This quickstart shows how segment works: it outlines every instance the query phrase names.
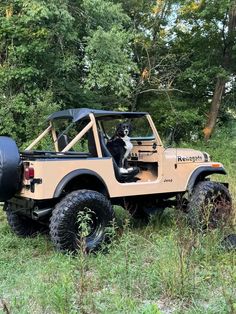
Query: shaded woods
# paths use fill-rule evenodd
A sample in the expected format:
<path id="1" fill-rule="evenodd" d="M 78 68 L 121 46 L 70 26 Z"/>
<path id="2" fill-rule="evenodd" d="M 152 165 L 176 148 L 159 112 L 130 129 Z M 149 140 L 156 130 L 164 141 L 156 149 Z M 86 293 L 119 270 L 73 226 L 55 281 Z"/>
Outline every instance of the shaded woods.
<path id="1" fill-rule="evenodd" d="M 236 84 L 235 80 L 236 62 L 235 30 L 236 26 L 236 0 L 211 1 L 199 0 L 191 1 L 155 0 L 146 1 L 134 0 L 127 1 L 85 0 L 81 1 L 71 0 L 34 1 L 24 0 L 3 1 L 0 6 L 0 133 L 12 135 L 21 145 L 34 137 L 42 127 L 41 123 L 49 113 L 58 109 L 74 107 L 90 107 L 108 109 L 150 111 L 159 129 L 167 140 L 174 142 L 204 136 L 208 140 L 214 128 L 229 124 L 236 114 Z"/>
<path id="2" fill-rule="evenodd" d="M 152 115 L 163 140 L 170 143 L 207 152 L 217 161 L 223 162 L 229 176 L 218 176 L 212 180 L 228 182 L 235 209 L 236 205 L 236 161 L 235 157 L 236 137 L 236 69 L 235 0 L 49 0 L 0 0 L 0 133 L 12 136 L 20 147 L 25 147 L 43 128 L 46 117 L 53 111 L 76 107 L 90 107 L 99 109 L 149 111 Z M 166 209 L 163 215 L 154 215 L 148 224 L 136 221 L 120 207 L 115 207 L 116 220 L 109 230 L 110 243 L 96 254 L 85 255 L 83 245 L 77 256 L 58 254 L 54 251 L 47 234 L 25 239 L 19 238 L 10 232 L 5 213 L 0 210 L 0 313 L 63 313 L 73 314 L 77 313 L 182 314 L 236 314 L 236 266 L 235 251 L 226 251 L 221 244 L 223 239 L 230 230 L 199 233 L 193 232 L 186 223 L 186 217 L 183 212 L 172 207 Z M 202 139 L 210 139 L 206 144 Z"/>

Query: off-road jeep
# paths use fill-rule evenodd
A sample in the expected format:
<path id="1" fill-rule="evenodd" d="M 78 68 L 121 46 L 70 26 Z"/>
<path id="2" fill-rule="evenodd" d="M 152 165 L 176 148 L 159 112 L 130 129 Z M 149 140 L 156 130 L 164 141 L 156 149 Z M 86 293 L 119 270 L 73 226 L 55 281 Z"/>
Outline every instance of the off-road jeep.
<path id="1" fill-rule="evenodd" d="M 78 249 L 81 238 L 80 214 L 86 214 L 89 227 L 83 238 L 86 250 L 90 251 L 98 248 L 105 238 L 106 228 L 113 219 L 113 205 L 118 204 L 129 210 L 136 217 L 144 218 L 155 211 L 161 211 L 164 207 L 172 205 L 181 206 L 186 212 L 193 227 L 202 229 L 215 227 L 222 223 L 227 223 L 232 211 L 231 198 L 226 184 L 212 182 L 208 177 L 212 174 L 227 174 L 221 163 L 211 161 L 209 154 L 191 149 L 165 148 L 160 138 L 150 115 L 144 112 L 118 112 L 87 109 L 72 109 L 53 113 L 48 118 L 48 127 L 24 151 L 19 152 L 14 140 L 8 137 L 0 136 L 0 200 L 5 202 L 4 207 L 10 227 L 18 236 L 31 236 L 40 230 L 42 226 L 49 225 L 51 238 L 56 248 L 62 251 L 74 251 Z M 121 173 L 112 156 L 107 148 L 106 143 L 114 133 L 117 124 L 123 121 L 129 121 L 134 129 L 131 138 L 133 148 L 128 158 L 128 165 L 139 170 L 138 173 Z"/>

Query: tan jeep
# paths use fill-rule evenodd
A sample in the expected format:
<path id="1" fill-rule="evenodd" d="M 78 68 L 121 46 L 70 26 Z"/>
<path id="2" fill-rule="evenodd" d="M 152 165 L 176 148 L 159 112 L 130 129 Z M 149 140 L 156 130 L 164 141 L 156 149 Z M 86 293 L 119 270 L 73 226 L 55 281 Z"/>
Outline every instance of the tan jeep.
<path id="1" fill-rule="evenodd" d="M 86 234 L 82 233 L 86 249 L 90 251 L 98 248 L 105 238 L 106 228 L 113 219 L 113 210 L 112 205 L 118 204 L 129 210 L 134 216 L 143 218 L 170 205 L 182 206 L 186 212 L 193 227 L 202 228 L 215 227 L 228 221 L 232 211 L 231 198 L 226 184 L 217 183 L 209 180 L 208 176 L 215 173 L 227 174 L 221 163 L 211 161 L 209 154 L 191 149 L 168 148 L 164 147 L 150 115 L 144 112 L 118 112 L 87 109 L 71 109 L 54 113 L 48 117 L 48 127 L 20 154 L 14 141 L 8 137 L 0 137 L 0 200 L 5 202 L 4 208 L 7 214 L 9 224 L 14 232 L 20 236 L 31 236 L 41 229 L 42 225 L 49 224 L 51 237 L 56 248 L 63 251 L 74 251 L 78 249 L 81 238 L 81 219 L 83 213 L 86 217 L 89 227 Z M 114 133 L 117 124 L 128 120 L 132 125 L 133 130 L 131 139 L 133 148 L 128 158 L 128 167 L 138 167 L 138 173 L 121 173 L 109 151 L 106 147 L 106 143 Z"/>

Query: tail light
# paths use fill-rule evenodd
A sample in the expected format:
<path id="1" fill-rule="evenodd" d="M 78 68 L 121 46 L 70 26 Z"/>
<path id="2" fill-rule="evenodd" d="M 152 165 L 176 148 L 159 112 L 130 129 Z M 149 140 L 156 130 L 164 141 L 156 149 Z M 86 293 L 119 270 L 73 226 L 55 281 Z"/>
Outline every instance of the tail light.
<path id="1" fill-rule="evenodd" d="M 32 167 L 26 167 L 24 170 L 24 178 L 27 180 L 33 179 L 34 177 L 34 168 Z"/>

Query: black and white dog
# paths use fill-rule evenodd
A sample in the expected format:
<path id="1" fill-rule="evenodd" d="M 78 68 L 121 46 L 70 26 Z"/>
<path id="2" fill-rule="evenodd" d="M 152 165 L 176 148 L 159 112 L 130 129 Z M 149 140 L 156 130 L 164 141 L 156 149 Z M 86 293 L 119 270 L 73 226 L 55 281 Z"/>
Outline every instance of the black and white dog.
<path id="1" fill-rule="evenodd" d="M 117 164 L 120 169 L 121 174 L 122 173 L 128 173 L 134 169 L 132 168 L 127 168 L 127 158 L 131 151 L 133 147 L 133 145 L 130 140 L 131 126 L 129 123 L 121 123 L 117 125 L 117 126 L 115 134 L 112 137 L 107 143 L 107 147 Z"/>

